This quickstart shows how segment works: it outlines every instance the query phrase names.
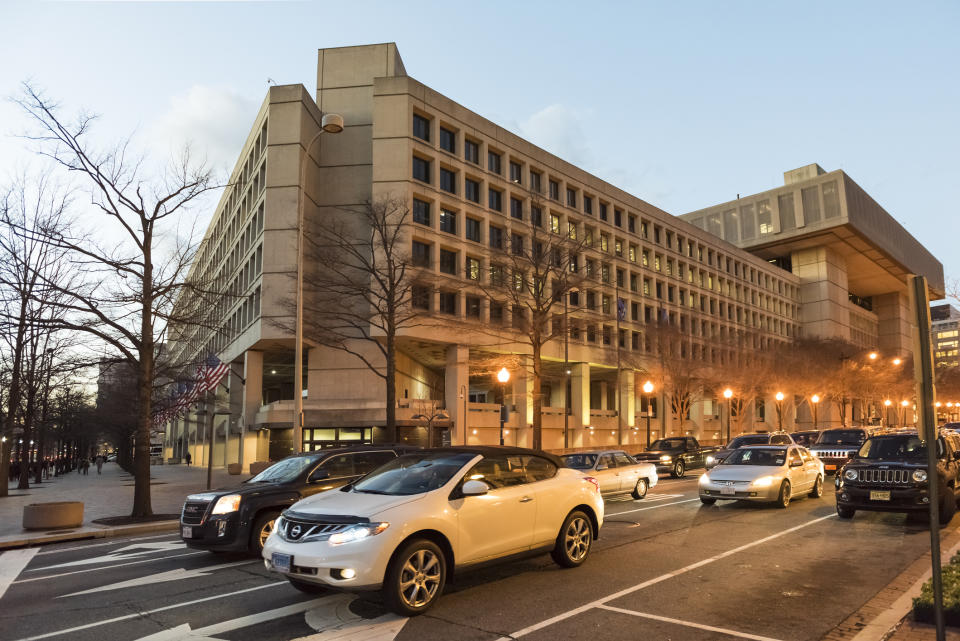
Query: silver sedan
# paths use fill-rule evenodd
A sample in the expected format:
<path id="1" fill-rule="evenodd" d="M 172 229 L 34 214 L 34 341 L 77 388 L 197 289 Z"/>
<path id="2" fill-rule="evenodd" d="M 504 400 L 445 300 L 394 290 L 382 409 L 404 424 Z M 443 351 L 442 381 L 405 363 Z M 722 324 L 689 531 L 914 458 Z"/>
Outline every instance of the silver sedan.
<path id="1" fill-rule="evenodd" d="M 804 447 L 793 445 L 759 445 L 743 447 L 734 451 L 723 462 L 701 476 L 699 482 L 700 501 L 708 506 L 719 500 L 745 500 L 767 502 L 775 502 L 779 507 L 786 508 L 792 498 L 806 493 L 813 498 L 822 497 L 824 472 L 823 464 Z"/>

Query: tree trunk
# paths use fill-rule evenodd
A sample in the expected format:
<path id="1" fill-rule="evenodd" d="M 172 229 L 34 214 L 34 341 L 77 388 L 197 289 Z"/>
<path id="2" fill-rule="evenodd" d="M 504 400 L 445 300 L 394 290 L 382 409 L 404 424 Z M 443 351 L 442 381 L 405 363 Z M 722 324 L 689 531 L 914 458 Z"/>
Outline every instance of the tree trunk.
<path id="1" fill-rule="evenodd" d="M 35 408 L 36 392 L 33 383 L 34 376 L 30 375 L 31 381 L 28 387 L 26 403 L 26 410 L 24 414 L 23 431 L 21 435 L 22 445 L 20 451 L 20 474 L 19 478 L 18 489 L 29 489 L 30 483 L 30 470 L 33 433 L 33 424 L 35 416 Z"/>
<path id="2" fill-rule="evenodd" d="M 386 391 L 386 431 L 392 443 L 398 443 L 398 438 L 396 420 L 396 408 L 397 404 L 396 397 L 396 349 L 395 345 L 396 341 L 395 336 L 392 332 L 388 332 L 386 338 L 386 375 L 385 379 Z"/>
<path id="3" fill-rule="evenodd" d="M 154 346 L 152 320 L 152 239 L 148 231 L 144 229 L 144 268 L 142 284 L 142 298 L 138 378 L 138 421 L 135 435 L 134 450 L 134 499 L 132 517 L 146 517 L 152 515 L 150 484 L 150 459 L 151 405 L 152 395 Z"/>
<path id="4" fill-rule="evenodd" d="M 3 433 L 7 436 L 7 442 L 9 446 L 4 456 L 0 457 L 0 475 L 3 481 L 0 485 L 0 497 L 8 497 L 8 487 L 10 456 L 9 456 L 14 444 L 14 429 L 16 425 L 17 409 L 20 405 L 21 395 L 21 371 L 26 325 L 25 321 L 27 306 L 27 301 L 24 297 L 21 301 L 20 314 L 16 338 L 14 342 L 13 349 L 10 387 L 7 395 L 8 407 Z"/>
<path id="5" fill-rule="evenodd" d="M 532 360 L 533 370 L 533 388 L 532 392 L 533 398 L 533 430 L 532 449 L 542 449 L 542 398 L 541 394 L 542 384 L 541 378 L 542 374 L 541 345 L 535 341 L 532 346 L 533 348 Z M 525 416 L 521 416 L 520 421 L 521 426 L 525 421 Z"/>

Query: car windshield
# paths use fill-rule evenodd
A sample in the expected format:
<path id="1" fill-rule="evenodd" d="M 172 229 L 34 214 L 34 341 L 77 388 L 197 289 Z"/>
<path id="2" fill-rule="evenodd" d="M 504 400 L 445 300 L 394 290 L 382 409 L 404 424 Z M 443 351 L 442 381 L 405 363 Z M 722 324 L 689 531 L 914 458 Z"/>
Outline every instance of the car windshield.
<path id="1" fill-rule="evenodd" d="M 587 470 L 592 469 L 597 460 L 598 454 L 594 453 L 577 453 L 563 456 L 563 460 L 567 467 L 580 470 Z"/>
<path id="2" fill-rule="evenodd" d="M 827 430 L 822 433 L 818 439 L 816 444 L 837 445 L 851 445 L 858 446 L 864 443 L 864 433 L 860 430 L 849 430 L 838 429 L 834 430 Z"/>
<path id="3" fill-rule="evenodd" d="M 791 435 L 795 443 L 802 445 L 809 445 L 813 444 L 816 440 L 818 436 L 818 432 L 802 432 L 798 433 L 791 434 Z"/>
<path id="4" fill-rule="evenodd" d="M 734 439 L 727 445 L 727 449 L 736 449 L 746 445 L 767 444 L 769 441 L 769 435 L 751 435 L 749 436 L 740 436 Z"/>
<path id="5" fill-rule="evenodd" d="M 653 442 L 649 449 L 652 450 L 668 450 L 683 449 L 686 443 L 684 439 L 661 439 Z"/>
<path id="6" fill-rule="evenodd" d="M 412 454 L 399 457 L 378 468 L 352 486 L 352 491 L 363 493 L 391 495 L 412 495 L 425 493 L 439 488 L 446 484 L 455 474 L 476 457 L 476 453 L 466 452 L 430 452 L 419 454 Z"/>
<path id="7" fill-rule="evenodd" d="M 926 443 L 916 435 L 897 435 L 893 436 L 878 437 L 867 439 L 858 452 L 858 457 L 866 459 L 924 459 L 926 455 Z M 938 450 L 941 448 L 938 442 Z"/>
<path id="8" fill-rule="evenodd" d="M 784 465 L 786 458 L 786 449 L 762 448 L 742 448 L 731 454 L 722 464 L 727 465 L 781 466 Z"/>
<path id="9" fill-rule="evenodd" d="M 292 481 L 298 477 L 302 471 L 317 461 L 317 457 L 313 456 L 293 456 L 282 460 L 264 470 L 247 481 L 247 483 L 252 483 L 275 482 L 279 483 Z"/>

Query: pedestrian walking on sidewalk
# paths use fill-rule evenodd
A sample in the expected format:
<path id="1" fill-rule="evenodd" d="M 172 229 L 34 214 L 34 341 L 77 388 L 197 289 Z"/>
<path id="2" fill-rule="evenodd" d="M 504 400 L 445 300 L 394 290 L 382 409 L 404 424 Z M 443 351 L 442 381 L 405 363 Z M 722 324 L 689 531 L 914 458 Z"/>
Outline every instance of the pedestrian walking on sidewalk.
<path id="1" fill-rule="evenodd" d="M 84 457 L 82 460 L 81 465 L 83 475 L 87 475 L 89 470 L 90 464 L 90 462 L 88 458 Z"/>
<path id="2" fill-rule="evenodd" d="M 99 476 L 102 472 L 102 468 L 104 463 L 104 458 L 102 454 L 98 454 L 95 461 L 96 462 L 97 472 Z"/>
<path id="3" fill-rule="evenodd" d="M 185 458 L 187 466 L 190 466 L 191 464 L 192 458 L 190 453 L 188 451 L 185 456 Z"/>

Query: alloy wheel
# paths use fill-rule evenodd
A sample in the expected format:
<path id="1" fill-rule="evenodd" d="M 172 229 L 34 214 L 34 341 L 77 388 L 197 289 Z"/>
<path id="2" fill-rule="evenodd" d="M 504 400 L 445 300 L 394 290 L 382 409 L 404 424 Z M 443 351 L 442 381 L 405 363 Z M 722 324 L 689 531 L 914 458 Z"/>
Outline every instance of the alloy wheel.
<path id="1" fill-rule="evenodd" d="M 567 556 L 572 561 L 578 562 L 585 558 L 589 550 L 591 538 L 590 524 L 582 517 L 578 516 L 571 520 L 566 530 L 564 537 L 564 545 Z"/>
<path id="2" fill-rule="evenodd" d="M 403 565 L 400 574 L 400 595 L 406 605 L 411 608 L 421 608 L 432 600 L 436 595 L 440 586 L 441 578 L 441 562 L 433 551 L 426 549 L 419 549 L 412 554 Z"/>
<path id="3" fill-rule="evenodd" d="M 259 533 L 259 544 L 261 549 L 263 548 L 269 535 L 272 533 L 275 525 L 276 519 L 274 518 L 264 523 L 264 524 Z"/>

